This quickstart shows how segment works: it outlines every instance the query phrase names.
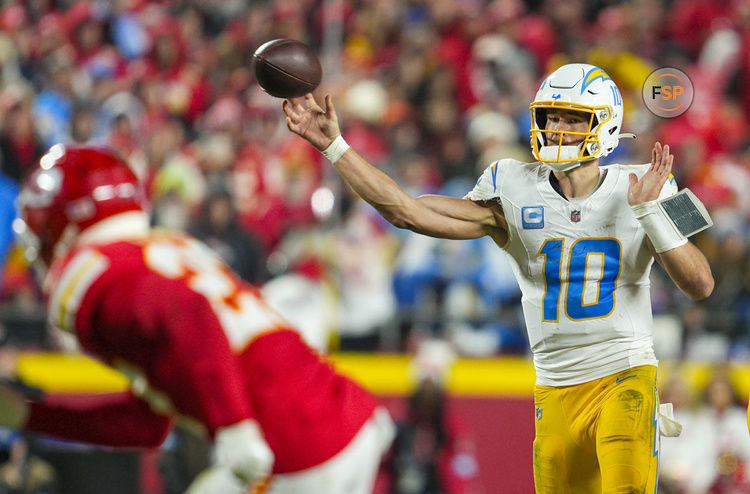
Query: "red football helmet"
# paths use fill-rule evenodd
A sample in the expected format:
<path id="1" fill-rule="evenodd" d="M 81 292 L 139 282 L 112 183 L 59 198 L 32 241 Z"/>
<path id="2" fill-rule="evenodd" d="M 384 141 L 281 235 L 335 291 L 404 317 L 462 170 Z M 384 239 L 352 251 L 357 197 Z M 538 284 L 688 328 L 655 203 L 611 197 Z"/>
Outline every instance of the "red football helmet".
<path id="1" fill-rule="evenodd" d="M 24 242 L 47 264 L 53 259 L 58 244 L 61 240 L 70 238 L 98 222 L 114 215 L 131 211 L 146 211 L 145 195 L 138 179 L 126 162 L 107 149 L 91 147 L 72 147 L 56 144 L 41 158 L 37 167 L 25 180 L 19 195 L 19 203 L 21 222 L 16 230 Z"/>

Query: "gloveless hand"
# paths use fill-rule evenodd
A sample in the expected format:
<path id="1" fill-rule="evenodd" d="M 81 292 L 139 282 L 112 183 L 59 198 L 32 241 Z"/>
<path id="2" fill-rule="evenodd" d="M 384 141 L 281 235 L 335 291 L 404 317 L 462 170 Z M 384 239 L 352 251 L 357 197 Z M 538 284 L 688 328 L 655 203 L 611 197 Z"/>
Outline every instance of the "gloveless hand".
<path id="1" fill-rule="evenodd" d="M 651 165 L 647 172 L 639 180 L 634 172 L 629 175 L 628 203 L 632 206 L 657 199 L 666 181 L 669 177 L 671 172 L 674 156 L 670 153 L 670 149 L 668 145 L 662 146 L 660 142 L 656 142 L 652 152 L 652 158 Z"/>
<path id="2" fill-rule="evenodd" d="M 285 114 L 287 127 L 293 132 L 304 138 L 320 151 L 325 150 L 340 133 L 337 115 L 330 95 L 325 96 L 325 110 L 318 105 L 311 93 L 304 95 L 305 106 L 292 99 L 284 100 L 282 107 Z"/>

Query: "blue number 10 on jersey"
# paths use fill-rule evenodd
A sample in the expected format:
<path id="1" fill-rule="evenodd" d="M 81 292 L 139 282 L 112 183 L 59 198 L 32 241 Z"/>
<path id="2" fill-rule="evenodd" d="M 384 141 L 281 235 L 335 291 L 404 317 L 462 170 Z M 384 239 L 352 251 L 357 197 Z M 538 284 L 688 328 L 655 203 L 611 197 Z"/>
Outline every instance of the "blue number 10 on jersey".
<path id="1" fill-rule="evenodd" d="M 559 301 L 563 285 L 565 283 L 565 313 L 570 320 L 583 320 L 607 317 L 613 311 L 615 304 L 614 292 L 621 265 L 621 243 L 615 238 L 582 238 L 572 243 L 568 256 L 567 271 L 564 276 L 562 270 L 564 246 L 564 239 L 546 239 L 536 256 L 544 256 L 544 268 L 545 290 L 543 305 L 543 320 L 547 322 L 559 321 Z M 601 256 L 601 270 L 600 275 L 587 277 L 590 256 Z M 584 297 L 587 281 L 596 281 L 596 301 L 585 303 Z"/>

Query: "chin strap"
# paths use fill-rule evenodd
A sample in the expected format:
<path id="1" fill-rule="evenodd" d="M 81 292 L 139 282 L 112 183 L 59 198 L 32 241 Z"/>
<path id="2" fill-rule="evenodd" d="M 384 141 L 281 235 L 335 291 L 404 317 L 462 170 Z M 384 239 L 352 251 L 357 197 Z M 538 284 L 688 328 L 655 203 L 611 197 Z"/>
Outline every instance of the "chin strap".
<path id="1" fill-rule="evenodd" d="M 558 171 L 566 171 L 574 168 L 586 162 L 596 159 L 592 157 L 591 158 L 569 161 L 570 162 L 549 163 L 542 161 L 537 161 L 537 163 L 541 163 L 546 164 Z M 636 135 L 632 133 L 620 133 L 617 139 L 637 139 Z M 580 144 L 578 147 L 580 148 Z"/>
<path id="2" fill-rule="evenodd" d="M 588 159 L 569 161 L 571 162 L 557 163 L 551 163 L 540 161 L 532 162 L 535 164 L 541 164 L 545 165 L 549 167 L 555 171 L 567 171 L 575 168 L 587 162 L 594 160 L 598 158 L 586 158 Z"/>

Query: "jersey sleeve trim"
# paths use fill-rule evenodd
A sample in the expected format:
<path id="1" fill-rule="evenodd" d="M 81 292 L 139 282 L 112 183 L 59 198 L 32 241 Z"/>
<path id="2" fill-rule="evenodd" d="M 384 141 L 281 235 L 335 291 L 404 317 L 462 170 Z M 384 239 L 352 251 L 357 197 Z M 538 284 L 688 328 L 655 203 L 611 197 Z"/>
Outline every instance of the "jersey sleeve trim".
<path id="1" fill-rule="evenodd" d="M 485 201 L 499 198 L 502 181 L 503 177 L 502 170 L 504 160 L 499 160 L 494 162 L 486 168 L 474 187 L 465 197 L 473 201 Z"/>
<path id="2" fill-rule="evenodd" d="M 49 317 L 52 324 L 66 331 L 72 331 L 75 327 L 75 319 L 78 309 L 83 298 L 91 286 L 109 266 L 109 260 L 103 255 L 93 250 L 85 250 L 77 255 L 65 270 L 55 291 L 52 296 L 50 304 L 50 313 Z"/>

